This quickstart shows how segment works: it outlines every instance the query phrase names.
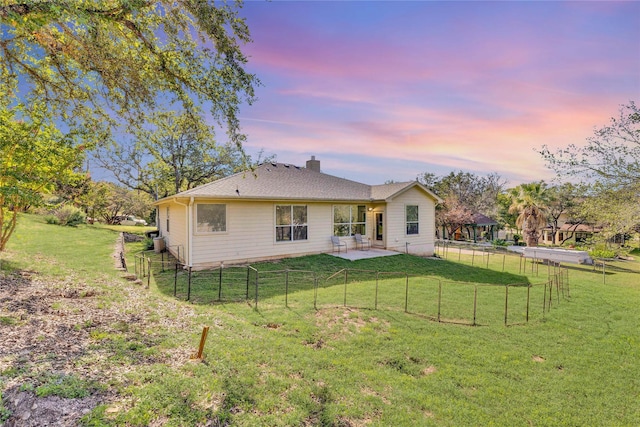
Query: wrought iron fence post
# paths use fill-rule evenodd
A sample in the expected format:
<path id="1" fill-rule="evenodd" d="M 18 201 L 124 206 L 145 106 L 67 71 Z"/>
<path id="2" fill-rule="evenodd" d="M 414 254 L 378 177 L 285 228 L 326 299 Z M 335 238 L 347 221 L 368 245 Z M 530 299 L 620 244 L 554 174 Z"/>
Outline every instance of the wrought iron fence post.
<path id="1" fill-rule="evenodd" d="M 288 307 L 288 294 L 289 276 L 289 271 L 287 268 L 285 271 L 285 307 L 289 308 Z"/>
<path id="2" fill-rule="evenodd" d="M 522 274 L 522 263 L 523 255 L 520 255 L 519 264 L 519 274 Z M 526 270 L 526 263 L 525 265 L 525 272 Z M 545 292 L 546 294 L 546 291 Z"/>
<path id="3" fill-rule="evenodd" d="M 508 293 L 509 285 L 506 285 L 505 290 L 505 309 L 504 322 L 505 326 L 507 326 L 508 318 Z"/>
<path id="4" fill-rule="evenodd" d="M 249 298 L 249 292 L 250 274 L 251 268 L 249 265 L 247 268 L 246 288 L 246 294 L 245 299 L 248 300 Z"/>
<path id="5" fill-rule="evenodd" d="M 188 269 L 188 284 L 187 295 L 187 299 L 185 300 L 189 301 L 190 299 L 191 288 L 192 272 L 192 266 L 189 266 Z"/>
<path id="6" fill-rule="evenodd" d="M 150 286 L 151 272 L 151 262 L 152 264 L 151 258 L 147 257 L 147 286 L 147 290 Z"/>
<path id="7" fill-rule="evenodd" d="M 376 272 L 376 277 L 375 294 L 375 298 L 374 309 L 377 310 L 378 302 L 378 295 L 379 277 L 379 272 Z"/>
<path id="8" fill-rule="evenodd" d="M 437 321 L 440 322 L 441 314 L 441 303 L 442 287 L 442 283 L 443 282 L 439 281 L 438 304 L 438 310 L 437 317 Z"/>
<path id="9" fill-rule="evenodd" d="M 474 296 L 473 315 L 473 322 L 472 326 L 476 326 L 477 305 L 477 295 L 478 289 L 477 285 L 474 285 Z"/>
<path id="10" fill-rule="evenodd" d="M 344 292 L 344 299 L 343 304 L 346 308 L 347 302 L 347 292 L 348 274 L 348 269 L 345 269 L 345 273 Z"/>
<path id="11" fill-rule="evenodd" d="M 475 248 L 472 248 L 472 264 L 470 265 L 474 266 L 475 254 Z"/>
<path id="12" fill-rule="evenodd" d="M 530 297 L 530 292 L 531 286 L 530 283 L 527 287 L 527 295 L 526 314 L 526 321 L 528 324 L 529 319 L 529 315 Z"/>
<path id="13" fill-rule="evenodd" d="M 177 293 L 177 285 L 178 267 L 179 263 L 176 259 L 174 278 L 174 297 L 176 297 Z"/>
<path id="14" fill-rule="evenodd" d="M 315 272 L 314 273 L 314 309 L 317 310 L 317 302 L 318 284 L 318 279 Z"/>
<path id="15" fill-rule="evenodd" d="M 258 308 L 258 292 L 259 278 L 259 274 L 257 269 L 256 271 L 255 290 L 255 308 L 256 312 Z"/>
<path id="16" fill-rule="evenodd" d="M 405 297 L 405 313 L 408 313 L 408 301 L 409 283 L 409 276 L 406 272 L 406 278 Z"/>
<path id="17" fill-rule="evenodd" d="M 219 268 L 219 282 L 218 297 L 218 301 L 221 301 L 222 288 L 223 284 L 223 265 L 222 262 Z"/>

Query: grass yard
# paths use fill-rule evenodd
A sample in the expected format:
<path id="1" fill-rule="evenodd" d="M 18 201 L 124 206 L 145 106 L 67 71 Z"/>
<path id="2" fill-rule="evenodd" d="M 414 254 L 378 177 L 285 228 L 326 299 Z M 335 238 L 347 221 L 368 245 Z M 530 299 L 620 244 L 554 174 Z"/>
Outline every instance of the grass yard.
<path id="1" fill-rule="evenodd" d="M 80 301 L 87 310 L 72 332 L 85 346 L 54 374 L 74 378 L 64 397 L 86 391 L 99 399 L 81 419 L 81 426 L 208 425 L 261 426 L 528 426 L 587 425 L 637 426 L 640 419 L 640 253 L 634 261 L 619 261 L 607 266 L 604 283 L 602 272 L 589 267 L 569 266 L 570 297 L 560 299 L 542 316 L 542 294 L 532 295 L 532 317 L 528 324 L 522 320 L 524 287 L 510 287 L 509 299 L 515 301 L 512 326 L 503 326 L 505 284 L 538 284 L 547 279 L 547 266 L 521 269 L 517 258 L 490 257 L 488 261 L 463 254 L 442 261 L 404 255 L 351 262 L 323 255 L 255 265 L 265 282 L 256 310 L 254 299 L 246 300 L 246 270 L 238 270 L 234 286 L 218 288 L 215 273 L 194 272 L 191 301 L 186 303 L 184 285 L 173 298 L 173 272 L 154 272 L 149 288 L 123 280 L 113 268 L 114 231 L 87 226 L 74 229 L 48 225 L 36 217 L 24 216 L 8 251 L 0 255 L 3 276 L 17 270 L 31 270 L 53 281 L 95 290 L 95 295 Z M 21 356 L 0 351 L 0 389 L 5 396 L 15 388 L 57 394 L 47 371 L 53 359 Z M 443 318 L 469 322 L 474 289 L 478 285 L 478 327 L 431 321 L 437 281 L 443 282 Z M 0 307 L 0 333 L 15 331 L 30 322 L 7 309 L 4 301 Z M 313 305 L 315 294 L 307 273 L 291 273 L 286 306 L 282 270 L 314 271 L 324 280 L 317 290 L 317 310 Z M 54 302 L 50 321 L 73 316 L 77 309 L 69 298 Z M 205 325 L 210 327 L 203 362 L 189 361 Z M 349 280 L 345 307 L 344 276 L 325 279 L 345 267 L 363 271 Z M 378 310 L 374 309 L 375 274 L 370 271 L 393 272 L 378 288 Z M 410 277 L 409 310 L 404 312 L 406 277 L 396 272 L 407 272 Z M 0 408 L 0 420 L 13 409 L 6 398 Z M 131 254 L 142 246 L 131 243 L 129 265 L 133 265 Z M 231 297 L 217 301 L 221 290 Z"/>

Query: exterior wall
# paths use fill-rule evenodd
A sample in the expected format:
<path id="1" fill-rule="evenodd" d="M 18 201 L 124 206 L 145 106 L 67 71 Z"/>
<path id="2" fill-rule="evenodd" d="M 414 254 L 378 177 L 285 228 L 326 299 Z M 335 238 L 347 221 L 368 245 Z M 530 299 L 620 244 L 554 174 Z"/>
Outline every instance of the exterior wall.
<path id="1" fill-rule="evenodd" d="M 328 203 L 281 202 L 252 202 L 220 201 L 216 200 L 209 203 L 226 203 L 226 231 L 206 234 L 194 232 L 193 239 L 193 257 L 192 262 L 195 267 L 217 266 L 221 263 L 230 264 L 243 263 L 326 252 L 330 252 L 332 248 L 330 237 L 333 231 L 332 204 Z M 307 205 L 307 240 L 280 242 L 276 242 L 275 225 L 275 205 Z M 196 209 L 194 205 L 193 214 L 195 223 Z M 205 199 L 197 203 L 207 203 Z"/>
<path id="2" fill-rule="evenodd" d="M 162 237 L 164 237 L 167 249 L 177 258 L 184 262 L 187 258 L 188 245 L 187 236 L 188 235 L 186 218 L 187 216 L 188 207 L 171 201 L 158 206 L 159 214 L 159 221 L 158 228 Z M 167 206 L 170 210 L 169 221 L 169 231 L 167 231 L 166 221 L 167 217 Z"/>
<path id="3" fill-rule="evenodd" d="M 429 256 L 433 255 L 435 243 L 435 203 L 432 199 L 419 189 L 414 187 L 396 197 L 388 203 L 386 210 L 386 249 L 402 252 L 407 251 L 411 254 Z M 406 235 L 406 216 L 405 205 L 418 205 L 419 234 L 411 235 Z"/>
<path id="4" fill-rule="evenodd" d="M 337 203 L 327 202 L 317 202 L 212 200 L 198 199 L 191 208 L 170 200 L 159 205 L 159 228 L 168 248 L 175 256 L 179 249 L 182 261 L 188 262 L 188 251 L 192 249 L 191 265 L 196 268 L 216 267 L 221 264 L 238 264 L 303 255 L 331 252 L 333 248 L 329 237 L 333 235 L 333 206 Z M 375 233 L 375 212 L 384 212 L 384 243 L 387 249 L 405 252 L 407 242 L 410 254 L 432 255 L 434 251 L 435 233 L 435 202 L 420 189 L 412 188 L 397 197 L 387 205 L 382 204 L 370 205 L 375 210 L 367 212 L 366 236 L 374 243 Z M 275 219 L 276 205 L 292 205 L 307 205 L 307 240 L 276 242 Z M 196 230 L 197 203 L 226 204 L 226 230 L 222 232 L 200 233 Z M 405 205 L 419 205 L 419 235 L 406 235 Z M 354 237 L 340 237 L 350 250 L 355 247 Z M 166 230 L 166 207 L 170 207 L 170 230 Z M 190 236 L 187 220 L 188 214 L 193 224 Z"/>

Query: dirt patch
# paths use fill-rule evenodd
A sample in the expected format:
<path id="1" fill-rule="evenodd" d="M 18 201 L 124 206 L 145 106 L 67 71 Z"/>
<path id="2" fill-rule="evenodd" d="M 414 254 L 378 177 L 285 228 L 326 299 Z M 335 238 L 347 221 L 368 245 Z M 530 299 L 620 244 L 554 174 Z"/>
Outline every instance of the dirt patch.
<path id="1" fill-rule="evenodd" d="M 166 337 L 154 330 L 182 330 L 192 327 L 193 310 L 164 301 L 151 299 L 148 290 L 117 278 L 105 277 L 92 282 L 86 282 L 70 273 L 68 277 L 52 279 L 32 271 L 0 272 L 0 375 L 0 386 L 3 406 L 10 414 L 3 427 L 24 426 L 77 426 L 82 418 L 100 404 L 112 406 L 124 398 L 107 384 L 122 383 L 127 373 L 151 363 L 164 363 L 171 366 L 183 365 L 189 358 L 190 348 L 159 349 L 159 345 Z M 114 356 L 119 359 L 119 363 L 113 363 Z"/>
<path id="2" fill-rule="evenodd" d="M 42 397 L 38 397 L 32 392 L 26 392 L 22 391 L 16 386 L 4 392 L 5 406 L 10 407 L 13 414 L 5 423 L 3 427 L 27 427 L 56 426 L 72 426 L 77 425 L 80 418 L 90 413 L 92 409 L 99 404 L 101 400 L 100 396 L 91 396 L 79 399 L 67 399 L 56 396 Z"/>

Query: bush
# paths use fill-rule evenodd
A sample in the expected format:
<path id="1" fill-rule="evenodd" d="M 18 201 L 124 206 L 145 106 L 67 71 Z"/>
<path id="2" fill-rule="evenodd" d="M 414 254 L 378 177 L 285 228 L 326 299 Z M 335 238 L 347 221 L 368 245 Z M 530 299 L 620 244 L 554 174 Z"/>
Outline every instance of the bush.
<path id="1" fill-rule="evenodd" d="M 70 205 L 66 205 L 55 211 L 53 215 L 57 221 L 57 223 L 51 218 L 51 214 L 44 219 L 50 224 L 56 224 L 66 226 L 76 226 L 85 222 L 86 217 L 84 213 L 79 209 Z"/>
<path id="2" fill-rule="evenodd" d="M 152 238 L 148 237 L 147 237 L 142 241 L 143 247 L 145 250 L 149 250 L 154 249 L 154 242 Z"/>
<path id="3" fill-rule="evenodd" d="M 44 218 L 47 224 L 59 225 L 60 223 L 59 219 L 54 215 L 52 214 L 47 214 L 49 215 L 45 215 Z"/>
<path id="4" fill-rule="evenodd" d="M 616 251 L 614 249 L 608 248 L 604 245 L 600 244 L 601 245 L 596 245 L 594 248 L 589 251 L 589 255 L 593 258 L 614 258 L 618 255 Z"/>
<path id="5" fill-rule="evenodd" d="M 500 247 L 505 247 L 509 245 L 504 239 L 496 239 L 492 241 L 493 246 Z"/>

